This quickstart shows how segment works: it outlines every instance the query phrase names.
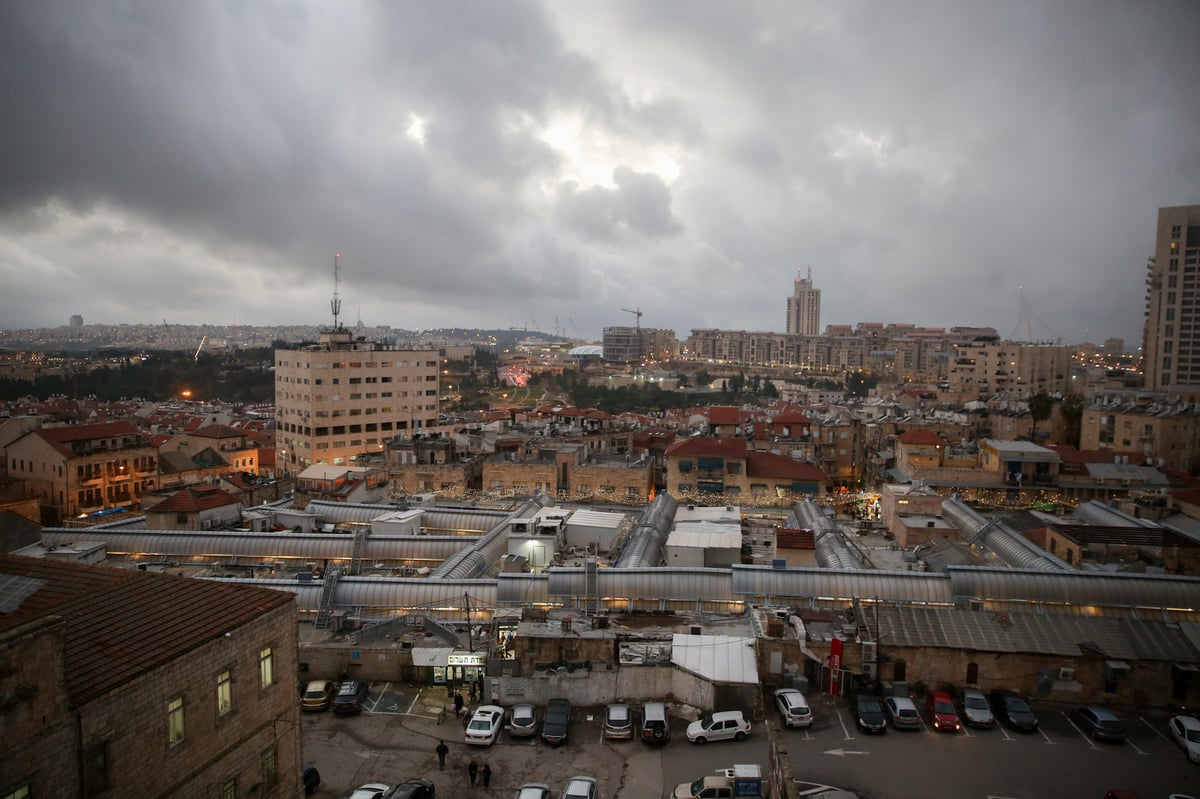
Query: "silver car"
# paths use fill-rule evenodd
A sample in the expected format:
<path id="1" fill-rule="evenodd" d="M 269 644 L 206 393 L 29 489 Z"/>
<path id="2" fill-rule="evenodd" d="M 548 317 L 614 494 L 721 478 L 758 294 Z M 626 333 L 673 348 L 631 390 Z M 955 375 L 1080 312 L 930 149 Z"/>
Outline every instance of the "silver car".
<path id="1" fill-rule="evenodd" d="M 964 689 L 962 697 L 962 715 L 966 725 L 979 728 L 991 728 L 994 724 L 994 719 L 986 695 L 978 689 Z"/>
<path id="2" fill-rule="evenodd" d="M 884 704 L 885 708 L 891 722 L 893 729 L 920 729 L 922 725 L 917 709 L 912 700 L 906 697 L 886 697 Z"/>

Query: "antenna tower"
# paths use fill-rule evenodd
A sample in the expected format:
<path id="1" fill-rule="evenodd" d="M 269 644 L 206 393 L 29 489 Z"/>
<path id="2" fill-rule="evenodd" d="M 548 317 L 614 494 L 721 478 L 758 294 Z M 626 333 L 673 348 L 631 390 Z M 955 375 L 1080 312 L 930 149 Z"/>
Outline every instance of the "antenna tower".
<path id="1" fill-rule="evenodd" d="M 341 328 L 338 319 L 341 307 L 341 302 L 339 294 L 340 270 L 340 266 L 339 261 L 341 253 L 335 254 L 334 265 L 334 290 L 330 305 L 333 317 L 333 328 L 336 330 Z"/>

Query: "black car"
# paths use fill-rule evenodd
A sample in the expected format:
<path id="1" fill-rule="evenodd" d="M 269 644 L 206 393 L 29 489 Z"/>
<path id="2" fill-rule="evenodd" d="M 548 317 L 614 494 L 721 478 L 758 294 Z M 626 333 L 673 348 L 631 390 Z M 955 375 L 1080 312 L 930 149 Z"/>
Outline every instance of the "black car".
<path id="1" fill-rule="evenodd" d="M 394 787 L 385 795 L 385 799 L 435 799 L 435 785 L 427 779 L 415 778 L 406 781 Z"/>
<path id="2" fill-rule="evenodd" d="M 1033 732 L 1038 730 L 1038 720 L 1026 701 L 1015 692 L 1007 689 L 997 689 L 992 691 L 990 695 L 992 710 L 995 717 L 1014 730 L 1024 732 Z"/>
<path id="3" fill-rule="evenodd" d="M 562 698 L 554 698 L 549 701 L 543 718 L 541 735 L 542 739 L 548 743 L 556 745 L 566 742 L 571 708 L 570 702 Z"/>
<path id="4" fill-rule="evenodd" d="M 861 731 L 869 733 L 885 733 L 887 729 L 886 718 L 879 700 L 874 696 L 868 693 L 856 693 L 852 699 L 852 707 L 854 711 L 856 725 Z"/>
<path id="5" fill-rule="evenodd" d="M 333 701 L 333 711 L 337 714 L 356 714 L 361 712 L 363 704 L 368 695 L 369 687 L 366 682 L 358 680 L 347 680 L 340 683 Z"/>

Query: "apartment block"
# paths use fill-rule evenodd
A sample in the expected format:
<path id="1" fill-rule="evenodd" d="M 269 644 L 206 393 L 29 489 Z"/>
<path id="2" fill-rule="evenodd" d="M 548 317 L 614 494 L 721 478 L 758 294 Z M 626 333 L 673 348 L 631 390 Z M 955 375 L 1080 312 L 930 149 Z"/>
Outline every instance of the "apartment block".
<path id="1" fill-rule="evenodd" d="M 985 341 L 957 345 L 950 360 L 946 390 L 972 399 L 986 399 L 997 395 L 1020 401 L 1039 392 L 1068 394 L 1072 392 L 1073 350 L 1068 346 Z"/>
<path id="2" fill-rule="evenodd" d="M 156 489 L 158 477 L 158 453 L 147 437 L 126 421 L 109 423 L 39 428 L 23 435 L 7 446 L 8 470 L 9 476 L 24 479 L 29 490 L 40 497 L 46 524 L 61 524 L 63 520 L 118 507 L 134 507 L 140 504 L 142 494 Z"/>
<path id="3" fill-rule="evenodd" d="M 666 481 L 668 493 L 680 498 L 714 496 L 743 497 L 747 502 L 825 496 L 829 479 L 822 470 L 779 454 L 751 450 L 745 438 L 695 437 L 676 442 L 667 449 Z"/>
<path id="4" fill-rule="evenodd" d="M 337 328 L 321 332 L 320 343 L 301 348 L 275 350 L 275 368 L 277 421 L 276 444 L 279 467 L 291 473 L 315 464 L 345 465 L 361 455 L 381 454 L 388 439 L 435 427 L 438 419 L 439 359 L 438 350 L 413 350 L 354 338 L 349 330 Z"/>
<path id="5" fill-rule="evenodd" d="M 1100 396 L 1085 409 L 1081 421 L 1079 449 L 1086 451 L 1108 451 L 1127 457 L 1133 452 L 1133 461 L 1191 473 L 1200 465 L 1200 404 L 1194 402 L 1170 401 L 1161 396 L 1143 396 L 1124 399 Z"/>

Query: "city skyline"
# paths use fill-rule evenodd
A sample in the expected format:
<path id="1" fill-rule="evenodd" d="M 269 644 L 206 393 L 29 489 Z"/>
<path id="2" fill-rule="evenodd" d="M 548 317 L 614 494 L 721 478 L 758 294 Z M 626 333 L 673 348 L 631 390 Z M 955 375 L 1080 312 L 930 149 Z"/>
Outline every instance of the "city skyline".
<path id="1" fill-rule="evenodd" d="M 1146 259 L 1154 252 L 1157 208 L 1194 203 L 1200 180 L 1200 109 L 1185 101 L 1200 64 L 1195 48 L 1163 46 L 1200 13 L 1190 2 L 1164 3 L 1153 15 L 1133 6 L 1076 2 L 974 7 L 932 1 L 899 10 L 856 2 L 803 8 L 748 4 L 725 8 L 633 3 L 586 7 L 514 3 L 501 8 L 367 5 L 76 4 L 55 1 L 0 6 L 7 116 L 0 200 L 0 328 L 62 327 L 76 313 L 88 324 L 150 323 L 275 325 L 328 324 L 334 254 L 341 252 L 342 321 L 407 329 L 528 327 L 593 341 L 637 307 L 647 328 L 785 331 L 784 305 L 793 276 L 808 270 L 821 294 L 821 328 L 870 320 L 930 327 L 991 326 L 1004 338 L 1025 338 L 1032 310 L 1035 340 L 1141 343 Z"/>

